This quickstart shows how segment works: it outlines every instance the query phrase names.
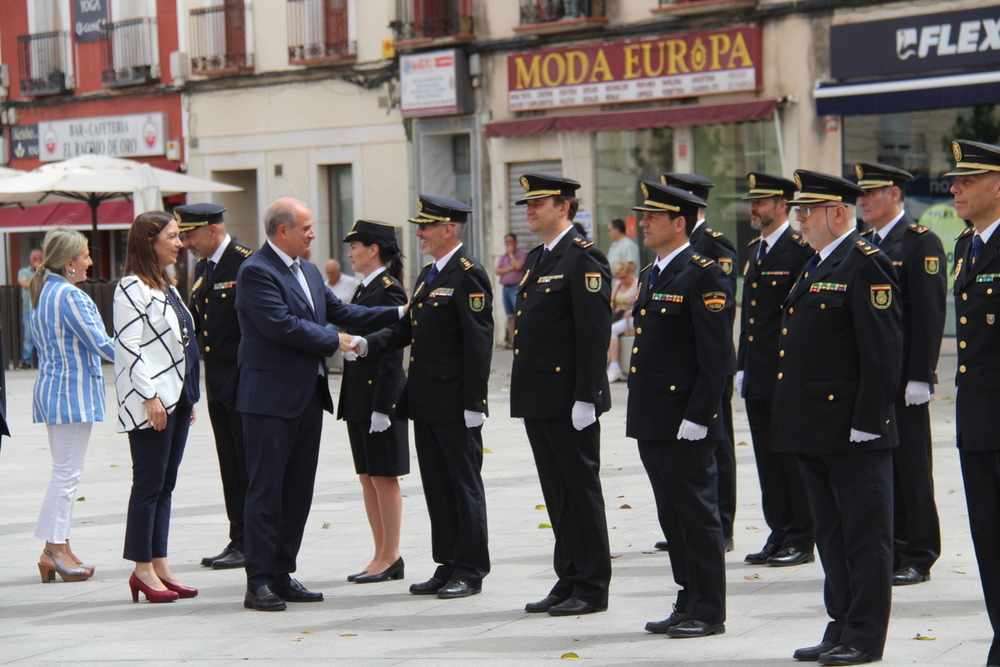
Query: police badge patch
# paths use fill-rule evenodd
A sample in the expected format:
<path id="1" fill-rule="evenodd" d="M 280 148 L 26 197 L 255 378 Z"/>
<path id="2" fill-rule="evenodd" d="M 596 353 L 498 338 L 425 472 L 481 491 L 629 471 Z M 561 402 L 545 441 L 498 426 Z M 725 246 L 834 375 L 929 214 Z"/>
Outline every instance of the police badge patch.
<path id="1" fill-rule="evenodd" d="M 469 306 L 471 311 L 477 313 L 482 311 L 485 307 L 485 294 L 482 293 L 469 294 Z"/>
<path id="2" fill-rule="evenodd" d="M 723 292 L 711 292 L 703 294 L 703 301 L 707 309 L 712 312 L 719 312 L 724 309 L 726 302 L 726 294 Z"/>
<path id="3" fill-rule="evenodd" d="M 986 317 L 987 324 L 992 325 L 995 323 L 995 314 L 987 314 Z"/>
<path id="4" fill-rule="evenodd" d="M 588 291 L 592 293 L 597 293 L 601 290 L 602 282 L 602 277 L 600 273 L 585 273 L 585 286 Z"/>
<path id="5" fill-rule="evenodd" d="M 940 263 L 938 257 L 925 257 L 924 264 L 925 272 L 930 275 L 935 275 L 939 272 L 940 268 Z"/>
<path id="6" fill-rule="evenodd" d="M 886 309 L 891 305 L 892 299 L 892 290 L 891 285 L 872 285 L 870 288 L 870 297 L 872 305 L 878 309 Z"/>
<path id="7" fill-rule="evenodd" d="M 732 274 L 733 267 L 733 263 L 731 259 L 727 258 L 719 258 L 717 261 L 724 272 L 728 275 Z"/>

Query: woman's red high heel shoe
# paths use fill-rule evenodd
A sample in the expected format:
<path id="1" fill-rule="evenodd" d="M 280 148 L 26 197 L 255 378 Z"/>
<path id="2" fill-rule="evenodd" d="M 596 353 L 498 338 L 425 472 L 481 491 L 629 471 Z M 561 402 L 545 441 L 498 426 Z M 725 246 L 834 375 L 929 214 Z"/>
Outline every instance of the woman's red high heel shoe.
<path id="1" fill-rule="evenodd" d="M 169 602 L 177 600 L 179 596 L 177 592 L 170 590 L 162 591 L 151 588 L 146 584 L 133 572 L 129 580 L 133 603 L 138 603 L 138 594 L 140 590 L 145 596 L 148 602 L 152 603 Z"/>
<path id="2" fill-rule="evenodd" d="M 193 587 L 188 587 L 181 585 L 172 583 L 166 580 L 161 579 L 162 582 L 169 590 L 177 593 L 179 598 L 192 598 L 198 596 L 198 589 Z"/>

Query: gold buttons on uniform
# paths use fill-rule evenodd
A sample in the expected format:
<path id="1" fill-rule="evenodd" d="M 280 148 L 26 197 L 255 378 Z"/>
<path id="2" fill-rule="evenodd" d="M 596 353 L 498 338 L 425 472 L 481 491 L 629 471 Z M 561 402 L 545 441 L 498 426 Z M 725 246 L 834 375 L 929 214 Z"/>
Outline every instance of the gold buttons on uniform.
<path id="1" fill-rule="evenodd" d="M 661 308 L 661 314 L 665 314 L 666 310 L 665 308 Z"/>
<path id="2" fill-rule="evenodd" d="M 642 331 L 641 327 L 637 327 L 639 328 L 636 328 L 636 334 L 641 334 L 642 332 Z"/>
<path id="3" fill-rule="evenodd" d="M 986 291 L 987 295 L 991 295 L 993 292 L 992 288 L 988 288 Z"/>
<path id="4" fill-rule="evenodd" d="M 514 335 L 517 335 L 518 334 L 518 330 L 516 329 L 515 328 Z"/>
<path id="5" fill-rule="evenodd" d="M 522 313 L 521 311 L 517 311 L 516 316 L 520 316 Z"/>
<path id="6" fill-rule="evenodd" d="M 484 399 L 482 400 L 483 404 L 487 404 L 487 399 Z"/>
<path id="7" fill-rule="evenodd" d="M 964 349 L 967 347 L 967 343 L 965 341 L 961 341 L 959 344 L 959 347 L 963 349 Z"/>
<path id="8" fill-rule="evenodd" d="M 777 376 L 777 380 L 778 378 L 779 380 L 783 378 L 783 373 L 779 372 Z"/>
<path id="9" fill-rule="evenodd" d="M 755 282 L 751 284 L 751 287 L 755 289 L 757 288 L 757 283 Z"/>
<path id="10" fill-rule="evenodd" d="M 522 297 L 525 298 L 529 297 L 528 296 L 528 294 L 526 291 L 522 293 Z"/>
<path id="11" fill-rule="evenodd" d="M 676 391 L 676 386 L 672 385 L 670 387 L 670 391 Z"/>
<path id="12" fill-rule="evenodd" d="M 210 346 L 206 346 L 205 349 L 206 352 L 210 352 L 211 350 Z"/>
<path id="13" fill-rule="evenodd" d="M 632 352 L 634 354 L 638 353 L 638 347 L 633 347 Z"/>
<path id="14" fill-rule="evenodd" d="M 826 308 L 826 304 L 825 303 L 821 303 L 820 306 L 821 309 L 825 309 Z"/>
<path id="15" fill-rule="evenodd" d="M 789 307 L 788 309 L 788 313 L 791 314 L 793 314 L 794 310 L 794 307 Z"/>
<path id="16" fill-rule="evenodd" d="M 561 372 L 561 367 L 556 367 L 555 370 L 556 373 Z"/>
<path id="17" fill-rule="evenodd" d="M 968 299 L 968 294 L 963 292 L 961 296 L 962 300 L 964 301 Z"/>
<path id="18" fill-rule="evenodd" d="M 959 319 L 961 324 L 966 324 L 967 322 L 967 318 L 964 316 Z"/>
<path id="19" fill-rule="evenodd" d="M 748 336 L 748 340 L 751 342 L 753 342 L 754 338 L 753 335 L 749 335 L 751 336 Z"/>
<path id="20" fill-rule="evenodd" d="M 788 332 L 787 328 L 783 328 L 782 331 L 782 335 L 787 335 Z"/>
<path id="21" fill-rule="evenodd" d="M 368 385 L 373 385 L 373 381 L 371 380 L 369 380 L 368 383 Z"/>
<path id="22" fill-rule="evenodd" d="M 418 303 L 417 307 L 420 308 L 422 308 L 424 304 L 421 302 L 422 303 Z"/>
<path id="23" fill-rule="evenodd" d="M 757 304 L 758 303 L 754 300 L 752 300 L 750 305 L 752 306 L 756 306 Z"/>
<path id="24" fill-rule="evenodd" d="M 965 365 L 961 365 L 959 368 L 959 372 L 961 373 L 965 373 L 966 371 L 966 367 Z"/>
<path id="25" fill-rule="evenodd" d="M 630 369 L 631 374 L 636 372 L 636 369 L 633 365 Z"/>
<path id="26" fill-rule="evenodd" d="M 834 399 L 834 394 L 833 396 L 832 394 L 828 396 L 828 400 L 831 401 L 835 400 Z"/>
<path id="27" fill-rule="evenodd" d="M 209 299 L 207 298 L 205 298 L 205 302 L 206 304 L 209 303 Z"/>
<path id="28" fill-rule="evenodd" d="M 205 331 L 203 332 L 203 336 L 207 337 L 208 335 L 209 337 L 209 332 Z"/>
<path id="29" fill-rule="evenodd" d="M 515 349 L 514 352 L 515 355 L 518 355 L 519 353 L 519 349 Z"/>
<path id="30" fill-rule="evenodd" d="M 780 351 L 779 352 L 779 357 L 783 357 L 785 356 L 785 352 L 786 351 L 782 350 Z"/>
<path id="31" fill-rule="evenodd" d="M 755 322 L 754 318 L 751 318 L 748 320 L 749 324 L 754 324 Z"/>
<path id="32" fill-rule="evenodd" d="M 550 293 L 551 291 L 551 289 L 550 288 L 546 288 L 545 291 L 546 293 Z"/>
<path id="33" fill-rule="evenodd" d="M 646 314 L 646 310 L 645 309 L 641 309 L 640 311 L 640 315 L 643 316 L 647 315 Z"/>
<path id="34" fill-rule="evenodd" d="M 413 362 L 414 361 L 414 357 L 412 356 L 411 355 L 409 359 L 411 361 L 409 362 Z"/>

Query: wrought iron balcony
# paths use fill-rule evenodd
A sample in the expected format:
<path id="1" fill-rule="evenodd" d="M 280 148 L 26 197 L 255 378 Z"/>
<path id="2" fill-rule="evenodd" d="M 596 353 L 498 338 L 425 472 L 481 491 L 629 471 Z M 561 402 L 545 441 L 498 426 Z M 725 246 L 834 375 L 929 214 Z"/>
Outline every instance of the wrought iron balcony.
<path id="1" fill-rule="evenodd" d="M 157 24 L 154 18 L 140 18 L 105 24 L 105 39 L 102 46 L 103 55 L 102 84 L 107 87 L 113 87 L 146 83 L 157 80 L 160 75 Z"/>
<path id="2" fill-rule="evenodd" d="M 73 68 L 70 33 L 62 31 L 47 32 L 18 36 L 18 53 L 20 73 L 20 91 L 23 96 L 36 96 L 57 94 L 69 91 L 73 88 Z"/>
<path id="3" fill-rule="evenodd" d="M 227 4 L 190 10 L 190 45 L 193 74 L 220 74 L 240 72 L 253 69 L 253 55 L 249 46 L 252 34 L 250 19 L 250 8 L 246 3 L 235 0 L 225 0 Z"/>
<path id="4" fill-rule="evenodd" d="M 757 0 L 658 0 L 658 6 L 650 10 L 655 14 L 664 14 L 683 15 L 722 12 L 733 10 L 752 9 L 756 4 Z"/>
<path id="5" fill-rule="evenodd" d="M 396 42 L 401 42 L 447 38 L 470 38 L 474 36 L 474 25 L 472 9 L 472 0 L 397 0 L 397 20 L 389 24 L 394 32 Z"/>
<path id="6" fill-rule="evenodd" d="M 347 0 L 288 0 L 287 8 L 289 64 L 313 64 L 354 60 L 356 56 L 356 42 L 349 40 Z"/>
<path id="7" fill-rule="evenodd" d="M 520 5 L 521 26 L 552 22 L 593 19 L 605 19 L 605 0 L 521 0 Z"/>

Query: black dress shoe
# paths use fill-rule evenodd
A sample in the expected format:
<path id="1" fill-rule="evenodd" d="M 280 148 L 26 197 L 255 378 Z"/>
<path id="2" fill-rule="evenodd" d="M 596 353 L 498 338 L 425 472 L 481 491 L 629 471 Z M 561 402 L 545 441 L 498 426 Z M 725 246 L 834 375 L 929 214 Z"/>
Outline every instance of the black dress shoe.
<path id="1" fill-rule="evenodd" d="M 668 551 L 668 542 L 665 540 L 655 542 L 654 547 L 657 550 L 664 551 Z"/>
<path id="2" fill-rule="evenodd" d="M 245 568 L 245 559 L 243 551 L 235 548 L 224 557 L 216 560 L 211 563 L 211 567 L 215 570 Z"/>
<path id="3" fill-rule="evenodd" d="M 775 555 L 781 548 L 779 544 L 771 543 L 767 543 L 761 551 L 755 553 L 747 554 L 744 559 L 745 563 L 756 565 L 763 565 L 767 564 L 767 559 Z"/>
<path id="4" fill-rule="evenodd" d="M 409 593 L 416 595 L 431 595 L 435 594 L 445 585 L 445 581 L 436 577 L 432 577 L 425 582 L 415 583 L 409 587 Z"/>
<path id="5" fill-rule="evenodd" d="M 784 547 L 765 561 L 771 567 L 790 566 L 815 562 L 815 556 L 811 553 L 807 553 L 799 550 L 793 547 Z"/>
<path id="6" fill-rule="evenodd" d="M 281 586 L 275 585 L 270 586 L 273 593 L 286 602 L 318 602 L 323 600 L 323 593 L 310 591 L 294 578 L 290 578 L 288 584 Z"/>
<path id="7" fill-rule="evenodd" d="M 735 551 L 734 540 L 733 536 L 728 538 L 725 538 L 724 543 L 724 551 L 727 553 Z"/>
<path id="8" fill-rule="evenodd" d="M 440 599 L 450 599 L 463 598 L 481 593 L 481 587 L 474 587 L 468 581 L 452 579 L 447 582 L 437 590 L 437 597 Z"/>
<path id="9" fill-rule="evenodd" d="M 661 621 L 649 622 L 645 625 L 645 631 L 656 634 L 665 634 L 669 628 L 673 627 L 678 624 L 687 619 L 687 615 L 683 613 L 678 612 L 675 605 L 673 611 L 669 617 Z"/>
<path id="10" fill-rule="evenodd" d="M 892 579 L 892 585 L 896 586 L 911 585 L 925 582 L 930 580 L 930 574 L 922 574 L 914 568 L 907 566 L 900 568 L 894 572 Z"/>
<path id="11" fill-rule="evenodd" d="M 286 604 L 268 586 L 264 585 L 259 587 L 256 591 L 247 591 L 245 595 L 244 607 L 252 610 L 261 611 L 282 611 L 286 610 Z"/>
<path id="12" fill-rule="evenodd" d="M 800 661 L 817 661 L 820 655 L 837 647 L 836 643 L 828 641 L 824 641 L 817 645 L 798 649 L 793 652 L 793 659 Z"/>
<path id="13" fill-rule="evenodd" d="M 855 665 L 867 663 L 872 661 L 871 655 L 842 644 L 831 650 L 821 654 L 818 659 L 819 665 Z"/>
<path id="14" fill-rule="evenodd" d="M 553 606 L 548 609 L 548 614 L 552 616 L 573 616 L 605 611 L 608 606 L 598 607 L 577 598 L 571 597 L 558 604 Z"/>
<path id="15" fill-rule="evenodd" d="M 354 583 L 360 584 L 369 583 L 377 583 L 392 580 L 399 580 L 403 579 L 404 573 L 404 562 L 401 556 L 394 563 L 381 573 L 373 574 L 363 574 L 355 576 Z"/>
<path id="16" fill-rule="evenodd" d="M 217 555 L 210 557 L 205 557 L 201 559 L 201 565 L 205 567 L 212 567 L 214 561 L 219 560 L 226 557 L 234 548 L 232 544 L 225 546 L 224 550 Z"/>
<path id="17" fill-rule="evenodd" d="M 674 638 L 692 638 L 703 637 L 718 634 L 725 634 L 725 624 L 711 624 L 689 618 L 668 629 L 665 634 L 669 637 Z"/>
<path id="18" fill-rule="evenodd" d="M 547 612 L 551 608 L 562 603 L 565 599 L 550 594 L 540 601 L 529 603 L 525 605 L 525 611 L 529 613 L 540 613 Z"/>
<path id="19" fill-rule="evenodd" d="M 347 580 L 349 582 L 354 582 L 358 576 L 360 576 L 368 574 L 368 572 L 366 571 L 362 571 L 354 574 L 348 575 Z"/>

